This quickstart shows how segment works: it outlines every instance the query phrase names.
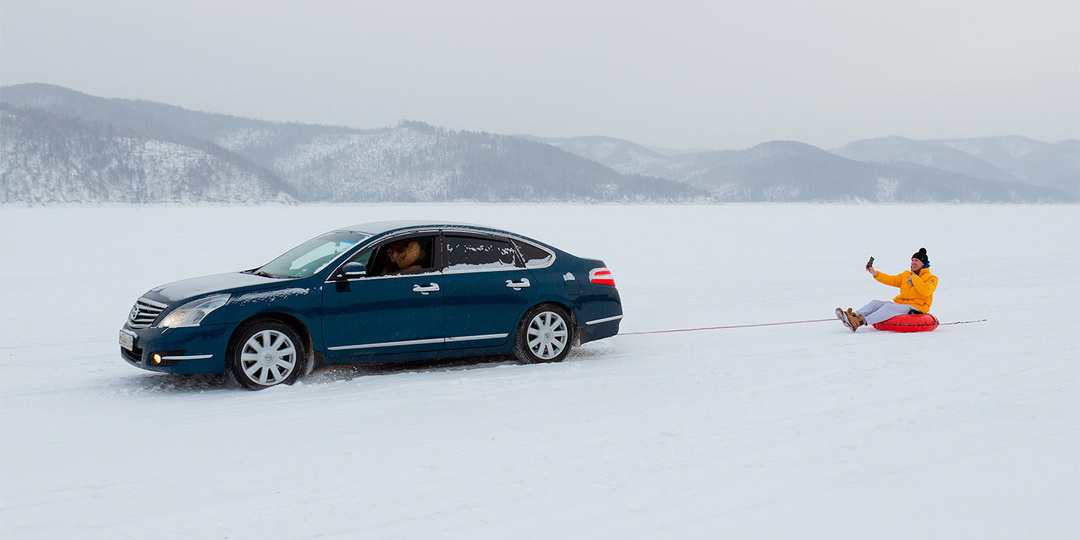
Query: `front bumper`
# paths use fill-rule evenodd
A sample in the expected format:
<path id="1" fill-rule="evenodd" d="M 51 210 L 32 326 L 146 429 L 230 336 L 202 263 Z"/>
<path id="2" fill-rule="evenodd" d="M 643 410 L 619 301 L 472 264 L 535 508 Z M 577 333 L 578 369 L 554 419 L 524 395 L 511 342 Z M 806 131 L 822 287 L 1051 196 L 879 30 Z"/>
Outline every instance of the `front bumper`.
<path id="1" fill-rule="evenodd" d="M 231 325 L 214 325 L 179 328 L 157 328 L 133 329 L 126 325 L 120 332 L 133 337 L 130 350 L 121 345 L 120 349 L 121 357 L 128 363 L 136 367 L 157 372 L 195 374 L 219 374 L 224 372 L 226 350 L 231 332 Z"/>

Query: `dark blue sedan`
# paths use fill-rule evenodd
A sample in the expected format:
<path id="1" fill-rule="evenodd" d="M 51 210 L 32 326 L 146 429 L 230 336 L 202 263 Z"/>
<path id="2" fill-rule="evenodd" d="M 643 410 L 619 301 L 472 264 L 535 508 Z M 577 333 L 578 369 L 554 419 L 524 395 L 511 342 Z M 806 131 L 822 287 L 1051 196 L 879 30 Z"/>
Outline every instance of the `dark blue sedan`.
<path id="1" fill-rule="evenodd" d="M 617 335 L 622 315 L 621 302 L 612 275 L 603 261 L 576 257 L 544 243 L 505 231 L 468 224 L 402 222 L 377 222 L 333 231 L 309 240 L 263 266 L 246 271 L 184 280 L 154 288 L 137 300 L 120 334 L 121 356 L 132 365 L 157 372 L 228 374 L 247 389 L 260 389 L 284 383 L 288 385 L 318 365 L 512 354 L 525 363 L 563 361 L 573 345 Z"/>

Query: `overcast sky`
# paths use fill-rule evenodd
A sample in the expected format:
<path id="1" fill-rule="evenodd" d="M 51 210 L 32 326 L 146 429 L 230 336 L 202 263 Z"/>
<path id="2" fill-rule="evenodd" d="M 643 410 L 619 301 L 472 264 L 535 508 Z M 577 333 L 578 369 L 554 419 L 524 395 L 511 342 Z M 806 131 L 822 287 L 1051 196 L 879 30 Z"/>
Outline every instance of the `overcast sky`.
<path id="1" fill-rule="evenodd" d="M 984 0 L 768 0 L 721 2 L 704 0 L 620 1 L 393 0 L 365 1 L 184 0 L 0 0 L 0 85 L 46 82 L 98 96 L 146 99 L 194 109 L 269 120 L 375 128 L 413 119 L 452 129 L 556 137 L 603 135 L 666 148 L 737 149 L 782 138 L 829 148 L 864 138 L 898 135 L 917 139 L 1020 135 L 1050 142 L 1080 137 L 1080 2 L 1074 0 L 991 2 Z"/>

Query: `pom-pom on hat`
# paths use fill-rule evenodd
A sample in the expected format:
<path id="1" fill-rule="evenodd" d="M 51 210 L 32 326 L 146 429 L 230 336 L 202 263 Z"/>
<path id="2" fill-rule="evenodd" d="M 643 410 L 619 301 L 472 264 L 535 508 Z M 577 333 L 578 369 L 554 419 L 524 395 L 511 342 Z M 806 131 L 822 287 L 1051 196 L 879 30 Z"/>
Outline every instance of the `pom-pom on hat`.
<path id="1" fill-rule="evenodd" d="M 926 250 L 926 248 L 920 248 L 920 250 L 912 255 L 912 258 L 920 260 L 923 264 L 924 267 L 928 267 L 930 264 Z"/>

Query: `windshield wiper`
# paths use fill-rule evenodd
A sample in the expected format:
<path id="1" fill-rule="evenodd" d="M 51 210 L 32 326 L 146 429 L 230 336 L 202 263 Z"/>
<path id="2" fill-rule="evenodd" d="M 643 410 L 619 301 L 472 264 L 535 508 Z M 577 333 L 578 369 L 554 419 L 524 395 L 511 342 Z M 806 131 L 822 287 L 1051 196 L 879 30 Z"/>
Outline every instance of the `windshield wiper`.
<path id="1" fill-rule="evenodd" d="M 282 277 L 267 272 L 260 269 L 254 269 L 250 270 L 247 270 L 243 273 L 249 273 L 260 276 L 265 277 L 272 278 L 276 279 Z"/>

